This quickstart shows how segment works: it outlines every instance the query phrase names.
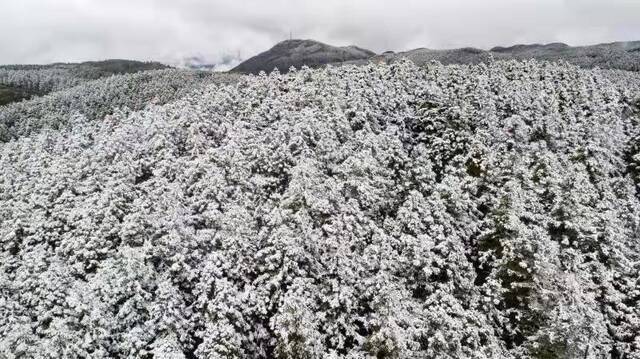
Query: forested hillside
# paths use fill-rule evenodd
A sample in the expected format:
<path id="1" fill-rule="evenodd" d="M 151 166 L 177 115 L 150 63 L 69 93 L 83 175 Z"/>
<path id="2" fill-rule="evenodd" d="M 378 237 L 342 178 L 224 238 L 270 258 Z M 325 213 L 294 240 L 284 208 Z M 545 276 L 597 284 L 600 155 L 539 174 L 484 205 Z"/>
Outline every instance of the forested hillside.
<path id="1" fill-rule="evenodd" d="M 108 77 L 88 82 L 27 101 L 11 104 L 0 108 L 0 142 L 27 135 L 44 127 L 53 128 L 65 128 L 75 115 L 81 115 L 84 121 L 101 120 L 116 109 L 127 113 L 131 111 L 140 110 L 151 104 L 164 104 L 198 91 L 213 83 L 235 83 L 239 75 L 198 71 L 168 69 Z"/>
<path id="2" fill-rule="evenodd" d="M 476 65 L 417 65 L 403 59 L 389 64 L 372 64 L 200 80 L 192 73 L 167 70 L 102 79 L 37 99 L 1 107 L 0 169 L 0 357 L 196 358 L 640 358 L 640 76 L 626 71 L 587 70 L 565 63 L 500 61 Z"/>
<path id="3" fill-rule="evenodd" d="M 104 61 L 85 62 L 77 64 L 26 65 L 8 65 L 0 66 L 0 106 L 27 98 L 44 95 L 48 93 L 67 89 L 89 81 L 113 75 L 133 73 L 151 70 L 166 69 L 166 66 L 156 62 L 144 62 L 125 60 L 108 60 Z"/>

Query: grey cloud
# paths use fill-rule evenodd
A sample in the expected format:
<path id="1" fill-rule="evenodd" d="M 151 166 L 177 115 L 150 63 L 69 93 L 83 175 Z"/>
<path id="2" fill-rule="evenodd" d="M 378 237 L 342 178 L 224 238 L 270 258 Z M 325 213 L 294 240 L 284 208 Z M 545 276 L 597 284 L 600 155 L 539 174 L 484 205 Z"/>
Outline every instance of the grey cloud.
<path id="1" fill-rule="evenodd" d="M 251 0 L 240 1 L 216 0 L 137 0 L 23 0 L 3 2 L 0 8 L 0 63 L 43 63 L 59 61 L 77 61 L 106 58 L 125 58 L 168 61 L 182 57 L 197 55 L 221 62 L 237 54 L 247 57 L 264 50 L 289 36 L 290 30 L 296 38 L 311 38 L 337 45 L 355 44 L 379 52 L 391 49 L 404 50 L 417 47 L 444 48 L 471 46 L 483 48 L 518 43 L 551 42 L 560 41 L 575 45 L 640 39 L 640 2 L 633 0 L 494 0 L 482 1 L 460 0 L 437 1 L 399 0 L 332 0 L 316 1 L 282 0 L 267 1 Z"/>

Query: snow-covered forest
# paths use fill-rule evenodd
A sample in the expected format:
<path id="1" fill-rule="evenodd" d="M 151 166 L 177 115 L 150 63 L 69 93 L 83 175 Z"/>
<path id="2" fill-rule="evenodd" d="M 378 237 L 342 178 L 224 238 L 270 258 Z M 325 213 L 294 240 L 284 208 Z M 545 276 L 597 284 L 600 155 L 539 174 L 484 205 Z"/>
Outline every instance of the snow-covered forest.
<path id="1" fill-rule="evenodd" d="M 24 136 L 44 127 L 51 128 L 64 127 L 76 115 L 83 115 L 89 121 L 100 120 L 117 109 L 127 113 L 141 109 L 150 104 L 164 104 L 200 90 L 212 83 L 234 83 L 238 76 L 231 74 L 197 71 L 184 71 L 173 69 L 149 71 L 139 73 L 105 77 L 94 81 L 90 81 L 28 101 L 16 102 L 0 108 L 0 141 Z"/>
<path id="2" fill-rule="evenodd" d="M 332 67 L 256 75 L 206 74 L 181 70 L 163 70 L 103 78 L 0 109 L 0 358 L 640 358 L 640 75 L 620 70 L 587 70 L 565 63 L 503 61 L 476 65 L 417 65 L 406 60 L 385 64 Z M 47 85 L 67 87 L 66 82 L 45 81 Z"/>
<path id="3" fill-rule="evenodd" d="M 125 60 L 107 60 L 103 61 L 88 62 L 69 64 L 62 63 L 47 65 L 6 65 L 0 66 L 0 106 L 23 99 L 27 99 L 36 96 L 41 96 L 53 92 L 68 89 L 90 81 L 114 75 L 135 73 L 145 71 L 166 69 L 166 66 L 156 62 L 144 62 Z"/>

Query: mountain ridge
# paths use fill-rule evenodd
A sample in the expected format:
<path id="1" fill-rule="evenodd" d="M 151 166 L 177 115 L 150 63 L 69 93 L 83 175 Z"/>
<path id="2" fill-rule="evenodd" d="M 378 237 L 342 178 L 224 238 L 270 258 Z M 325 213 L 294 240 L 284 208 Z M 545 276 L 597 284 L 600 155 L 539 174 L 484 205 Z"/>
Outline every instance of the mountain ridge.
<path id="1" fill-rule="evenodd" d="M 496 60 L 524 60 L 535 59 L 545 61 L 565 61 L 586 68 L 598 67 L 608 69 L 616 69 L 632 71 L 640 71 L 640 41 L 616 42 L 582 46 L 573 46 L 560 42 L 555 42 L 544 44 L 517 44 L 509 46 L 496 46 L 488 50 L 471 47 L 451 49 L 439 49 L 419 48 L 399 52 L 387 51 L 380 54 L 354 45 L 342 47 L 338 47 L 312 40 L 288 40 L 278 43 L 270 49 L 248 59 L 230 71 L 256 74 L 261 71 L 270 72 L 276 67 L 281 72 L 287 72 L 291 66 L 298 68 L 302 66 L 318 67 L 330 64 L 336 65 L 347 64 L 364 64 L 371 61 L 380 62 L 392 62 L 405 57 L 420 65 L 433 61 L 438 61 L 444 64 L 471 64 L 486 63 Z"/>

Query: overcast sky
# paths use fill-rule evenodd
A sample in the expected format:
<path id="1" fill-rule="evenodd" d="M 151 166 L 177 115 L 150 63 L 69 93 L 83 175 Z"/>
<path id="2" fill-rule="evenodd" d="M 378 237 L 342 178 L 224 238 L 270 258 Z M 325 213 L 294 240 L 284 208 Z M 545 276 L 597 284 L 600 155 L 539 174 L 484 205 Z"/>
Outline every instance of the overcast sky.
<path id="1" fill-rule="evenodd" d="M 640 40 L 640 0 L 322 0 L 318 1 L 294 0 L 0 0 L 0 63 L 35 63 L 66 62 L 112 58 L 171 61 L 184 57 L 198 55 L 217 62 L 229 57 L 246 58 L 269 48 L 277 42 L 288 38 L 290 30 L 295 38 L 310 38 L 336 45 L 356 44 L 377 52 L 388 50 L 405 50 L 418 47 L 449 48 L 472 46 L 482 48 L 520 43 L 543 43 L 560 41 L 575 45 L 617 41 Z"/>

